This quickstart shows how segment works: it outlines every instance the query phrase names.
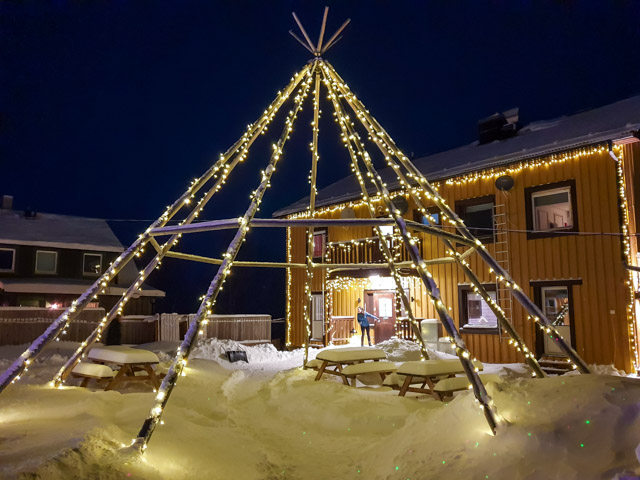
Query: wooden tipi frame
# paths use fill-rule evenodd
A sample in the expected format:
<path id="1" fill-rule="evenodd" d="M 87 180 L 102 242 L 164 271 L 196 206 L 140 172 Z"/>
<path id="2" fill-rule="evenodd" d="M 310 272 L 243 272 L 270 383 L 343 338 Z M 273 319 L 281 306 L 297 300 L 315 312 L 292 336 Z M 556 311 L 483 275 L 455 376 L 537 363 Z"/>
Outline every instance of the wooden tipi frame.
<path id="1" fill-rule="evenodd" d="M 57 339 L 84 308 L 108 287 L 120 270 L 150 244 L 156 254 L 115 305 L 49 383 L 54 388 L 62 385 L 92 344 L 100 340 L 109 323 L 123 310 L 125 304 L 140 288 L 149 275 L 168 257 L 219 265 L 215 275 L 157 393 L 149 415 L 132 445 L 135 450 L 143 452 L 161 419 L 162 413 L 180 376 L 186 374 L 185 368 L 198 335 L 202 335 L 219 293 L 233 267 L 302 268 L 306 273 L 304 320 L 306 328 L 305 361 L 307 357 L 311 330 L 311 283 L 314 272 L 337 266 L 313 262 L 313 232 L 315 227 L 368 225 L 375 228 L 386 263 L 371 265 L 348 264 L 350 268 L 388 267 L 420 344 L 425 360 L 428 355 L 398 271 L 400 267 L 383 238 L 381 226 L 392 225 L 398 230 L 411 259 L 411 265 L 424 285 L 439 317 L 453 344 L 491 431 L 495 433 L 500 417 L 477 372 L 469 352 L 440 296 L 439 289 L 429 270 L 429 265 L 454 261 L 497 317 L 500 326 L 512 339 L 508 342 L 522 353 L 535 376 L 544 377 L 543 371 L 496 301 L 492 299 L 466 260 L 469 253 L 477 254 L 541 329 L 557 338 L 557 343 L 580 373 L 589 373 L 589 368 L 540 310 L 465 225 L 353 93 L 331 65 L 321 56 L 338 41 L 349 20 L 323 45 L 328 9 L 325 8 L 318 42 L 314 45 L 297 16 L 292 14 L 306 41 L 289 32 L 315 57 L 297 73 L 258 119 L 248 127 L 244 135 L 201 176 L 193 181 L 185 193 L 169 206 L 107 270 L 104 274 L 61 314 L 0 377 L 0 393 L 9 385 L 19 380 L 48 343 Z M 320 107 L 320 91 L 323 83 L 326 89 L 351 160 L 351 165 L 372 218 L 342 219 L 318 219 L 315 211 Z M 305 219 L 259 219 L 255 217 L 293 128 L 294 123 L 313 85 L 313 109 L 309 208 Z M 243 216 L 233 219 L 193 223 L 205 206 L 222 187 L 235 167 L 245 159 L 252 144 L 266 129 L 285 102 L 298 89 L 286 119 L 284 128 L 261 175 L 261 181 L 251 195 L 251 201 Z M 243 262 L 234 260 L 251 227 L 273 228 L 306 227 L 308 247 L 306 263 L 276 262 Z M 431 227 L 404 219 L 393 203 L 391 196 L 356 129 L 356 124 L 346 112 L 350 109 L 396 175 L 402 191 L 409 195 L 423 214 L 429 215 L 424 200 L 434 203 L 454 231 Z M 234 228 L 236 232 L 222 258 L 216 259 L 172 251 L 183 234 Z M 425 233 L 441 239 L 447 249 L 447 258 L 424 260 L 411 231 Z M 377 218 L 374 205 L 365 183 L 367 179 L 384 205 L 388 218 Z M 175 227 L 166 224 L 179 212 L 193 203 L 191 210 Z M 455 244 L 466 245 L 469 250 L 464 253 L 456 252 Z M 206 191 L 196 203 L 194 198 L 201 189 Z M 169 236 L 161 245 L 156 238 Z"/>

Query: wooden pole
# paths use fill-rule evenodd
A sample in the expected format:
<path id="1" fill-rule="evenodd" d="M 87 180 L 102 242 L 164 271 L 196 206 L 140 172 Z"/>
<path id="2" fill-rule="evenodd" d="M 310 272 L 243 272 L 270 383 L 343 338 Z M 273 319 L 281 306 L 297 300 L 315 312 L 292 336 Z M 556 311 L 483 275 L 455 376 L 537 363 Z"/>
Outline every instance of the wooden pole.
<path id="1" fill-rule="evenodd" d="M 184 206 L 188 204 L 191 197 L 196 193 L 218 172 L 223 168 L 230 157 L 243 147 L 249 136 L 262 127 L 263 123 L 271 121 L 275 107 L 279 99 L 279 95 L 260 118 L 257 122 L 249 126 L 248 131 L 224 154 L 200 177 L 193 181 L 189 188 L 155 221 L 138 238 L 124 253 L 119 256 L 107 270 L 48 327 L 3 373 L 0 377 L 0 394 L 10 384 L 20 379 L 21 374 L 26 371 L 28 365 L 38 357 L 48 343 L 56 339 L 60 334 L 71 322 L 91 302 L 112 282 L 119 272 L 125 266 L 142 251 L 149 240 L 151 230 L 163 227 Z"/>
<path id="2" fill-rule="evenodd" d="M 498 417 L 492 400 L 488 394 L 470 358 L 470 354 L 444 304 L 441 299 L 438 287 L 426 266 L 412 236 L 409 233 L 405 221 L 398 210 L 393 204 L 389 193 L 380 176 L 374 167 L 367 152 L 362 145 L 356 132 L 350 130 L 344 141 L 355 144 L 370 179 L 380 194 L 386 207 L 395 221 L 404 241 L 409 254 L 418 267 L 418 274 L 425 286 L 444 327 L 456 345 L 456 352 L 462 364 L 464 370 L 472 386 L 475 396 L 483 411 L 490 428 L 494 434 L 497 427 Z M 348 129 L 352 125 L 347 120 L 337 95 L 333 91 L 332 80 L 327 70 L 323 69 L 335 108 L 338 120 L 342 124 Z M 363 178 L 357 165 L 354 169 L 364 193 L 366 189 Z"/>
<path id="3" fill-rule="evenodd" d="M 501 328 L 505 330 L 512 339 L 514 347 L 523 353 L 526 362 L 537 376 L 542 379 L 545 375 L 536 359 L 534 354 L 529 350 L 525 343 L 513 327 L 498 304 L 491 297 L 474 272 L 470 269 L 468 264 L 456 250 L 455 246 L 449 239 L 440 237 L 446 247 L 451 254 L 452 260 L 456 262 L 473 285 L 475 290 L 483 299 L 496 316 Z M 396 155 L 389 155 L 389 150 L 394 151 L 387 145 L 382 146 L 378 143 L 383 141 L 378 135 L 374 127 L 367 121 L 365 116 L 350 104 L 356 113 L 358 118 L 382 153 L 387 159 L 388 164 L 392 166 L 406 192 L 411 196 L 419 210 L 426 214 L 427 210 L 421 199 L 410 186 L 409 180 L 395 160 Z M 344 95 L 344 89 L 340 89 Z"/>
<path id="4" fill-rule="evenodd" d="M 302 25 L 295 12 L 292 12 L 292 15 L 297 24 L 306 40 L 307 41 L 309 46 L 314 54 L 318 51 L 310 39 L 306 31 Z"/>
<path id="5" fill-rule="evenodd" d="M 485 246 L 471 234 L 460 218 L 446 203 L 438 193 L 409 159 L 403 155 L 386 131 L 380 125 L 368 112 L 362 103 L 347 89 L 346 84 L 328 62 L 324 62 L 327 67 L 328 74 L 341 86 L 341 91 L 356 113 L 366 119 L 384 138 L 402 164 L 408 171 L 410 177 L 420 185 L 443 213 L 448 216 L 460 234 L 470 240 L 475 240 L 476 244 L 474 248 L 483 261 L 491 268 L 506 287 L 510 289 L 513 296 L 542 328 L 548 332 L 552 332 L 557 338 L 558 345 L 565 353 L 576 367 L 583 373 L 590 373 L 588 366 L 571 346 L 567 344 L 538 306 L 530 299 L 513 279 L 489 253 Z"/>
<path id="6" fill-rule="evenodd" d="M 386 218 L 365 218 L 343 219 L 325 219 L 317 218 L 311 219 L 301 218 L 299 219 L 253 219 L 250 227 L 264 228 L 307 227 L 354 226 L 386 226 L 394 225 L 393 220 Z M 150 231 L 150 235 L 155 236 L 169 235 L 179 233 L 185 234 L 237 228 L 238 218 L 201 222 L 189 225 L 180 225 L 157 228 Z M 412 229 L 449 239 L 460 244 L 471 246 L 477 246 L 474 241 L 453 233 L 448 232 L 441 229 L 424 225 L 411 221 L 407 221 L 407 225 Z"/>
<path id="7" fill-rule="evenodd" d="M 224 256 L 224 262 L 220 266 L 205 295 L 195 317 L 190 326 L 181 345 L 178 349 L 167 374 L 164 379 L 158 391 L 152 408 L 132 446 L 139 451 L 144 451 L 161 417 L 163 410 L 167 403 L 180 375 L 183 374 L 197 334 L 203 333 L 202 327 L 206 324 L 206 316 L 210 314 L 225 281 L 231 270 L 234 261 L 249 229 L 250 222 L 258 210 L 264 194 L 270 183 L 271 177 L 282 154 L 283 148 L 292 130 L 294 122 L 310 87 L 312 75 L 308 75 L 302 86 L 302 92 L 295 97 L 295 106 L 287 117 L 284 129 L 274 149 L 268 165 L 262 173 L 262 180 L 258 187 L 252 194 L 252 200 L 240 222 L 240 226 L 228 247 Z"/>
<path id="8" fill-rule="evenodd" d="M 291 30 L 289 30 L 289 32 L 293 37 L 296 41 L 297 41 L 306 49 L 311 53 L 314 54 L 314 51 L 305 43 Z"/>
<path id="9" fill-rule="evenodd" d="M 136 280 L 130 285 L 121 298 L 101 321 L 53 378 L 53 387 L 59 387 L 71 373 L 72 369 L 80 362 L 91 345 L 100 340 L 103 333 L 115 317 L 121 313 L 124 306 L 134 293 L 139 290 L 146 279 L 161 263 L 163 258 L 178 241 L 181 235 L 174 233 L 166 243 L 160 249 L 156 241 L 154 247 L 158 251 L 154 257 L 140 273 Z M 246 137 L 242 147 L 236 154 L 232 162 L 225 166 L 223 172 L 214 184 L 207 192 L 188 215 L 180 224 L 187 225 L 194 221 L 205 206 L 222 186 L 237 164 L 245 158 L 250 147 L 261 134 L 274 116 L 306 74 L 309 67 L 305 67 L 293 77 L 291 82 L 267 110 L 269 117 L 263 117 L 263 121 L 258 121 L 259 127 L 253 130 L 250 136 Z"/>
<path id="10" fill-rule="evenodd" d="M 320 53 L 321 55 L 325 53 L 328 49 L 332 47 L 334 43 L 334 41 L 346 27 L 349 23 L 350 23 L 351 19 L 347 19 L 342 25 L 334 34 L 329 40 L 325 46 Z"/>
<path id="11" fill-rule="evenodd" d="M 328 14 L 329 8 L 328 6 L 325 6 L 323 18 L 320 31 L 319 38 L 317 46 L 317 50 L 320 51 L 322 50 L 323 39 L 325 31 L 327 18 Z"/>
<path id="12" fill-rule="evenodd" d="M 375 228 L 378 239 L 378 244 L 384 255 L 387 261 L 390 272 L 396 284 L 396 289 L 400 295 L 406 311 L 421 349 L 422 356 L 426 361 L 430 358 L 422 334 L 419 324 L 415 318 L 409 298 L 407 296 L 394 263 L 394 257 L 388 246 L 380 227 L 376 226 Z M 328 89 L 338 118 L 338 122 L 342 131 L 343 140 L 351 158 L 352 168 L 359 180 L 361 187 L 363 197 L 368 207 L 369 212 L 372 217 L 375 215 L 375 210 L 362 180 L 362 176 L 359 170 L 358 164 L 357 155 L 348 139 L 354 138 L 354 132 L 349 129 L 349 125 L 345 122 L 340 120 L 341 107 L 337 96 L 335 93 L 327 76 L 325 74 L 325 83 Z M 357 154 L 362 154 L 358 144 L 355 145 L 358 150 Z"/>
<path id="13" fill-rule="evenodd" d="M 315 214 L 315 208 L 317 172 L 317 164 L 319 159 L 318 150 L 319 119 L 320 113 L 319 105 L 320 99 L 320 73 L 316 59 L 314 89 L 313 112 L 311 157 L 310 194 L 309 215 L 312 219 Z M 312 284 L 314 272 L 313 267 L 314 239 L 314 227 L 310 226 L 307 230 L 307 250 L 306 261 L 307 267 L 305 277 L 305 287 L 306 301 L 303 308 L 303 312 L 305 323 L 305 331 L 304 354 L 303 365 L 306 365 L 308 359 L 309 345 L 312 334 L 312 309 L 313 305 Z M 327 12 L 325 8 L 325 20 Z"/>

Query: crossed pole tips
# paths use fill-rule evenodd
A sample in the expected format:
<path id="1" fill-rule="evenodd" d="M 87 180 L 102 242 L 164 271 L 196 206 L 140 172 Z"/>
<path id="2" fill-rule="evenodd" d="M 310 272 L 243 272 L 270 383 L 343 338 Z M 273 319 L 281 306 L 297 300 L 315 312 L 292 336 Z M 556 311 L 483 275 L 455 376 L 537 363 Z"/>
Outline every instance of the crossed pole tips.
<path id="1" fill-rule="evenodd" d="M 351 20 L 347 19 L 342 25 L 330 38 L 323 46 L 323 42 L 329 8 L 325 6 L 318 42 L 314 45 L 295 12 L 291 13 L 300 30 L 305 40 L 305 42 L 290 29 L 289 32 L 302 46 L 316 57 L 320 57 L 322 55 L 342 38 L 341 34 Z"/>

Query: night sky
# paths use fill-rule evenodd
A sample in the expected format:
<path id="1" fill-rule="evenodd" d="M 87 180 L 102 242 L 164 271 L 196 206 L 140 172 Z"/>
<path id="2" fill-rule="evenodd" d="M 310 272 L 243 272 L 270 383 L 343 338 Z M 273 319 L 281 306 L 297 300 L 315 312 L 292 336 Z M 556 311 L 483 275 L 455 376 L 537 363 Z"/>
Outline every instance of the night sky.
<path id="1" fill-rule="evenodd" d="M 242 134 L 246 124 L 253 122 L 310 56 L 287 32 L 296 28 L 290 12 L 295 10 L 315 41 L 324 5 L 329 5 L 328 35 L 350 17 L 343 40 L 325 55 L 407 154 L 425 155 L 475 141 L 479 119 L 518 105 L 522 124 L 592 108 L 640 93 L 640 1 L 443 1 L 439 2 L 261 1 L 111 1 L 107 2 L 31 1 L 0 1 L 0 194 L 14 195 L 16 209 L 30 208 L 44 212 L 106 218 L 126 245 Z M 284 271 L 238 269 L 232 274 L 219 301 L 219 312 L 284 314 Z M 308 194 L 310 128 L 307 104 L 260 211 L 262 218 Z M 259 183 L 259 171 L 268 161 L 268 145 L 280 134 L 282 114 L 245 162 L 204 212 L 203 219 L 238 217 L 247 208 L 249 194 Z M 169 258 L 148 283 L 167 290 L 163 311 L 194 312 L 216 269 Z M 320 188 L 348 174 L 349 163 L 326 103 L 320 129 Z M 285 260 L 284 231 L 253 230 L 239 259 Z M 231 233 L 203 233 L 180 244 L 182 251 L 220 257 Z"/>

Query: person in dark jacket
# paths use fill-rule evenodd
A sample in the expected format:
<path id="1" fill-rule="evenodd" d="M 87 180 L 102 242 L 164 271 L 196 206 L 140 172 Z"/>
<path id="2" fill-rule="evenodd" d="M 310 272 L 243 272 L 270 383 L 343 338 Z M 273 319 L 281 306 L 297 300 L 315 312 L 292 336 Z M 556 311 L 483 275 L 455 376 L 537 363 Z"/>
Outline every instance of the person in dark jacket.
<path id="1" fill-rule="evenodd" d="M 379 318 L 369 313 L 364 311 L 363 307 L 358 307 L 357 312 L 357 320 L 361 328 L 362 334 L 361 345 L 364 346 L 365 331 L 367 336 L 369 346 L 371 346 L 370 329 L 371 324 L 369 322 L 369 318 L 373 321 L 378 321 Z"/>

